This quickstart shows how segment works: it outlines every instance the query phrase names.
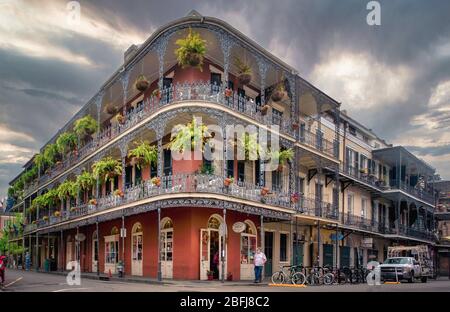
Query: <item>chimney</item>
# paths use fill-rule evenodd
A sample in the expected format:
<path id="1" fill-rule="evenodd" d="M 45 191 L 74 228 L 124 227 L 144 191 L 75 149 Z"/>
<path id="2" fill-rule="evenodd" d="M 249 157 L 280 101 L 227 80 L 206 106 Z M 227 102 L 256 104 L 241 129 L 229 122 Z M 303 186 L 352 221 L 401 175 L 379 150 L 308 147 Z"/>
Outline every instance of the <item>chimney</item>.
<path id="1" fill-rule="evenodd" d="M 124 63 L 126 63 L 134 56 L 137 51 L 139 47 L 138 45 L 132 44 L 124 53 Z"/>

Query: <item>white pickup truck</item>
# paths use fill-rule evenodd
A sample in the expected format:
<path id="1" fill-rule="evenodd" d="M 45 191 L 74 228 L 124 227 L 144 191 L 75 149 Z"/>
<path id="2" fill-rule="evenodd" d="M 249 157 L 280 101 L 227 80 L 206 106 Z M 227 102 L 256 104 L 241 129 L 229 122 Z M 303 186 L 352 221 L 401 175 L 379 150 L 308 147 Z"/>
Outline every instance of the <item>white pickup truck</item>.
<path id="1" fill-rule="evenodd" d="M 411 257 L 393 257 L 391 258 L 387 258 L 384 263 L 380 265 L 381 277 L 382 280 L 393 280 L 398 281 L 403 280 L 407 280 L 412 283 L 416 279 L 421 279 L 421 281 L 425 283 L 427 280 L 428 275 L 424 273 L 420 264 L 415 258 Z"/>
<path id="2" fill-rule="evenodd" d="M 400 280 L 405 279 L 413 283 L 415 279 L 420 279 L 423 283 L 427 282 L 427 279 L 433 277 L 433 263 L 431 260 L 430 252 L 427 245 L 419 245 L 415 246 L 402 246 L 388 247 L 388 257 L 383 264 L 380 265 L 381 275 L 381 280 Z"/>

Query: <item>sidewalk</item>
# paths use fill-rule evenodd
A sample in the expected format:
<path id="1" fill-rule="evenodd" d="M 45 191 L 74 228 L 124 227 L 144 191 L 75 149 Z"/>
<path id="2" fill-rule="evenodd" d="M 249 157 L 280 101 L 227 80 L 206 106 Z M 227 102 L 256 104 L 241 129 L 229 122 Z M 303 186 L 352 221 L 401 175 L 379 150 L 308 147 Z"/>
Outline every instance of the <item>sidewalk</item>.
<path id="1" fill-rule="evenodd" d="M 163 279 L 162 281 L 158 281 L 156 278 L 142 277 L 136 276 L 126 275 L 122 278 L 115 274 L 110 277 L 107 274 L 101 273 L 100 274 L 87 272 L 81 272 L 81 278 L 91 279 L 96 280 L 101 280 L 114 282 L 135 283 L 155 284 L 160 285 L 182 285 L 186 286 L 203 284 L 220 286 L 218 285 L 229 286 L 267 286 L 267 284 L 263 282 L 258 284 L 253 283 L 253 281 L 226 281 L 222 282 L 218 280 L 209 281 L 207 280 L 181 280 Z M 65 276 L 71 271 L 56 271 L 46 272 L 41 270 L 39 271 L 32 270 L 28 272 L 47 274 Z M 23 270 L 10 269 L 19 272 Z"/>

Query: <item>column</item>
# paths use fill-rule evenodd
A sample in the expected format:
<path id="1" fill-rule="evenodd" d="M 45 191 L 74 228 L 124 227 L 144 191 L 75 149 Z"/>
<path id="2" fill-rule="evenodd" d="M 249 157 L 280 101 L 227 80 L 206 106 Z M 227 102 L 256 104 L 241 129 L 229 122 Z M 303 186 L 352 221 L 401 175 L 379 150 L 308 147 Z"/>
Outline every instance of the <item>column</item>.
<path id="1" fill-rule="evenodd" d="M 97 263 L 97 276 L 99 276 L 100 272 L 100 259 L 99 250 L 100 238 L 98 222 L 98 218 L 97 217 L 96 225 L 97 241 L 97 247 L 96 251 L 98 256 Z"/>
<path id="2" fill-rule="evenodd" d="M 60 268 L 61 272 L 63 272 L 65 267 L 64 258 L 64 243 L 63 234 L 63 230 L 61 230 L 60 233 L 60 264 Z"/>
<path id="3" fill-rule="evenodd" d="M 35 270 L 38 271 L 39 269 L 39 241 L 38 243 L 39 235 L 37 231 L 36 233 L 36 237 L 35 252 L 36 250 L 35 259 Z"/>
<path id="4" fill-rule="evenodd" d="M 231 48 L 233 46 L 233 42 L 229 35 L 225 32 L 220 32 L 219 37 L 221 48 L 224 58 L 223 65 L 224 63 L 223 68 L 224 74 L 222 78 L 223 89 L 227 88 L 228 85 L 229 59 Z"/>
<path id="5" fill-rule="evenodd" d="M 225 231 L 224 231 L 222 239 L 223 239 L 221 255 L 221 268 L 222 266 L 221 273 L 221 282 L 224 283 L 225 279 L 225 265 L 226 255 L 225 253 L 227 249 L 227 233 L 226 214 L 226 209 L 223 209 L 223 215 L 224 225 Z"/>
<path id="6" fill-rule="evenodd" d="M 125 70 L 124 70 L 120 79 L 122 84 L 123 94 L 123 116 L 127 115 L 126 114 L 126 108 L 128 93 L 128 89 L 129 77 L 131 69 L 127 69 Z"/>
<path id="7" fill-rule="evenodd" d="M 100 120 L 101 114 L 101 109 L 103 98 L 104 92 L 102 89 L 95 97 L 95 103 L 97 110 L 97 121 L 99 128 L 98 135 L 100 134 L 101 126 L 101 118 Z"/>
<path id="8" fill-rule="evenodd" d="M 165 123 L 163 123 L 159 122 L 157 125 L 156 132 L 157 146 L 158 152 L 157 167 L 157 171 L 158 177 L 162 177 L 163 175 L 163 164 L 164 166 L 163 159 L 163 148 L 162 141 L 164 133 L 164 127 Z"/>
<path id="9" fill-rule="evenodd" d="M 323 144 L 322 139 L 323 137 L 321 127 L 321 121 L 323 100 L 323 96 L 319 94 L 314 97 L 316 101 L 317 119 L 316 117 L 317 124 L 316 143 L 316 148 L 322 151 L 323 149 Z"/>
<path id="10" fill-rule="evenodd" d="M 264 252 L 265 247 L 264 234 L 264 225 L 263 216 L 261 213 L 260 218 L 260 247 L 262 252 Z M 261 274 L 261 280 L 265 279 L 264 278 L 264 265 Z"/>
<path id="11" fill-rule="evenodd" d="M 128 145 L 126 141 L 123 141 L 119 146 L 121 154 L 121 158 L 122 174 L 122 188 L 121 190 L 124 194 L 125 192 L 125 187 L 126 171 L 125 169 L 126 165 L 127 149 Z"/>
<path id="12" fill-rule="evenodd" d="M 125 218 L 123 214 L 122 216 L 122 228 L 121 235 L 122 253 L 122 257 L 123 273 L 122 277 L 124 277 L 125 273 L 125 235 Z"/>
<path id="13" fill-rule="evenodd" d="M 158 228 L 157 226 L 158 232 L 157 236 L 158 238 L 158 268 L 157 275 L 158 281 L 162 281 L 161 256 L 161 208 L 158 208 Z"/>
<path id="14" fill-rule="evenodd" d="M 321 262 L 320 253 L 321 245 L 320 228 L 320 221 L 318 218 L 317 223 L 317 259 L 317 265 L 320 266 Z M 316 263 L 313 263 L 314 266 Z"/>
<path id="15" fill-rule="evenodd" d="M 265 61 L 262 57 L 258 55 L 256 58 L 259 70 L 259 72 L 261 79 L 260 84 L 262 85 L 260 86 L 261 92 L 261 106 L 263 106 L 266 104 L 265 95 L 265 83 L 266 75 L 268 67 L 267 63 Z"/>
<path id="16" fill-rule="evenodd" d="M 159 70 L 159 74 L 158 87 L 161 92 L 163 88 L 164 68 L 164 58 L 168 41 L 168 36 L 166 35 L 162 35 L 158 40 L 158 42 L 155 47 L 156 47 L 156 51 L 158 56 Z"/>
<path id="17" fill-rule="evenodd" d="M 338 107 L 336 105 L 335 110 L 335 134 L 334 149 L 334 153 L 335 157 L 339 160 L 340 156 L 339 153 L 340 155 L 340 111 Z"/>

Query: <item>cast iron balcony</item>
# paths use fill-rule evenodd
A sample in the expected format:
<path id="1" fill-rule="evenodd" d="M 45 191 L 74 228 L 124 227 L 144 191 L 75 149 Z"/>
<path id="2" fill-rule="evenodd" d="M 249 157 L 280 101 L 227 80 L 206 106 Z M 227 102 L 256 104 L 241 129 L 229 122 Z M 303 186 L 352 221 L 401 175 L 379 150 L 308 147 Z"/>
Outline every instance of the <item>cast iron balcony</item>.
<path id="1" fill-rule="evenodd" d="M 182 193 L 203 193 L 223 195 L 232 198 L 251 201 L 258 205 L 264 204 L 291 209 L 295 209 L 288 194 L 281 191 L 272 190 L 266 195 L 261 194 L 261 186 L 248 183 L 237 182 L 225 187 L 223 176 L 200 174 L 183 174 L 185 175 L 163 176 L 159 186 L 153 184 L 150 180 L 138 185 L 126 189 L 123 197 L 111 194 L 104 197 L 99 198 L 96 205 L 82 204 L 71 208 L 67 211 L 63 211 L 59 217 L 51 217 L 46 221 L 40 220 L 26 226 L 25 231 L 30 231 L 40 227 L 56 224 L 68 220 L 73 219 L 111 208 L 160 195 Z"/>

